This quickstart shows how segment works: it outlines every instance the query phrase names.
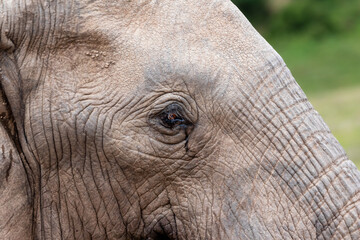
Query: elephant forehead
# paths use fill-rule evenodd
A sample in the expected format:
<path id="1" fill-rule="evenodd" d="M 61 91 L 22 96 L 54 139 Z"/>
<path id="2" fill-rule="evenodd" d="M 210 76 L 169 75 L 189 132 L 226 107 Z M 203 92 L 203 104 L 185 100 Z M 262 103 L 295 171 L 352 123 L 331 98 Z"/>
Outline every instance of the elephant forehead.
<path id="1" fill-rule="evenodd" d="M 107 55 L 112 55 L 111 59 L 104 60 L 103 67 L 107 68 L 113 64 L 111 74 L 103 74 L 104 77 L 110 77 L 113 83 L 127 85 L 122 87 L 126 92 L 148 79 L 147 83 L 170 81 L 174 75 L 186 78 L 193 83 L 206 84 L 224 74 L 228 74 L 236 69 L 237 72 L 252 68 L 252 65 L 259 65 L 260 59 L 255 55 L 259 49 L 263 52 L 272 51 L 256 33 L 244 17 L 232 6 L 230 1 L 198 1 L 194 2 L 188 1 L 119 1 L 115 2 L 103 1 L 95 1 L 82 10 L 80 23 L 76 33 L 78 38 L 86 44 L 92 39 L 100 39 L 102 43 L 89 47 L 96 57 L 97 51 L 104 49 L 101 45 L 105 44 L 111 46 L 105 50 Z M 84 71 L 88 73 L 88 67 L 84 66 Z"/>
<path id="2" fill-rule="evenodd" d="M 231 51 L 235 48 L 244 52 L 256 51 L 269 48 L 265 42 L 247 20 L 230 1 L 189 1 L 185 0 L 173 1 L 166 0 L 158 1 L 147 1 L 96 1 L 92 4 L 88 4 L 77 13 L 75 19 L 77 20 L 67 27 L 72 27 L 76 26 L 75 32 L 97 32 L 111 40 L 114 44 L 129 42 L 143 46 L 149 45 L 154 46 L 153 50 L 159 45 L 163 48 L 168 47 L 170 43 L 176 44 L 176 49 L 181 51 L 183 47 L 200 41 L 208 44 L 221 45 L 220 49 Z M 138 41 L 145 38 L 148 41 Z M 238 55 L 237 51 L 234 55 Z"/>
<path id="3" fill-rule="evenodd" d="M 247 21 L 242 14 L 237 11 L 230 1 L 181 1 L 96 1 L 86 2 L 75 15 L 66 22 L 63 27 L 50 65 L 52 69 L 50 78 L 62 83 L 65 75 L 69 82 L 75 82 L 79 89 L 95 85 L 100 94 L 115 90 L 120 94 L 138 93 L 138 87 L 150 90 L 178 91 L 191 90 L 193 94 L 208 92 L 208 96 L 214 95 L 212 91 L 217 88 L 216 94 L 222 95 L 227 86 L 243 82 L 249 77 L 255 77 L 248 71 L 255 71 L 266 64 L 268 53 L 275 53 L 256 32 Z M 180 83 L 174 89 L 174 83 Z"/>

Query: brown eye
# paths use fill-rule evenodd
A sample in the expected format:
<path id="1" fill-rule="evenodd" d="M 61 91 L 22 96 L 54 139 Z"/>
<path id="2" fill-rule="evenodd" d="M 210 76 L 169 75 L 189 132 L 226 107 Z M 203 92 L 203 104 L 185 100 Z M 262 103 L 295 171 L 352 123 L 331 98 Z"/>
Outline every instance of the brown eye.
<path id="1" fill-rule="evenodd" d="M 177 117 L 178 116 L 174 113 L 169 113 L 168 115 L 168 119 L 171 120 L 175 120 Z"/>
<path id="2" fill-rule="evenodd" d="M 162 125 L 167 128 L 172 129 L 177 128 L 175 127 L 180 126 L 187 127 L 185 126 L 192 124 L 184 117 L 183 110 L 179 105 L 175 104 L 171 104 L 166 107 L 159 115 L 157 115 L 160 120 L 161 125 Z"/>
<path id="3" fill-rule="evenodd" d="M 164 126 L 169 128 L 173 128 L 181 124 L 185 123 L 185 119 L 179 115 L 175 113 L 171 112 L 166 112 L 161 119 Z"/>

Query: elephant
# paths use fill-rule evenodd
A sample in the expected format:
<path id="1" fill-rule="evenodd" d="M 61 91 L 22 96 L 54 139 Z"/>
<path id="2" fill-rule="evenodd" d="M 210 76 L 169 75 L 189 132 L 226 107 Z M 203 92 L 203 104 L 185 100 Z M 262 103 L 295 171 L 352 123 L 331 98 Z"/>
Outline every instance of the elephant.
<path id="1" fill-rule="evenodd" d="M 246 18 L 230 0 L 29 0 L 0 0 L 1 127 L 0 182 L 0 239 L 360 239 L 360 174 L 295 80 L 281 57 L 252 26 Z"/>

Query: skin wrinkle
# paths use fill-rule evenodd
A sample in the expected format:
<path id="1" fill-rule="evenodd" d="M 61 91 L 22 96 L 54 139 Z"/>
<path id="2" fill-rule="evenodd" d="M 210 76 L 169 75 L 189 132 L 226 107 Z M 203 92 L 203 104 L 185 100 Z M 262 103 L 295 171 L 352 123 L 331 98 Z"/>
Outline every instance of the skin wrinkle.
<path id="1" fill-rule="evenodd" d="M 117 207 L 120 209 L 121 206 L 114 193 L 115 193 L 113 185 L 111 184 L 111 180 L 109 176 L 109 182 L 110 186 L 113 191 L 112 192 L 113 195 L 115 200 L 116 200 Z M 127 227 L 125 219 L 122 213 L 120 212 L 122 211 L 119 211 L 121 219 L 123 220 L 121 221 L 125 223 L 125 236 L 128 236 Z M 119 183 L 117 184 L 120 186 L 122 186 Z M 126 200 L 130 203 L 129 199 Z M 124 192 L 124 190 L 121 191 Z"/>
<path id="2" fill-rule="evenodd" d="M 270 145 L 267 146 L 263 154 L 260 159 L 260 165 L 263 160 L 265 160 L 264 156 L 266 155 L 267 151 L 268 151 L 272 148 L 269 147 L 275 147 L 270 144 Z M 271 142 L 273 142 L 273 140 L 278 137 L 276 137 L 277 133 L 282 133 L 280 132 L 281 128 L 280 128 L 274 133 L 273 134 L 273 135 L 270 141 Z M 288 124 L 292 124 L 292 122 L 288 122 L 283 125 L 285 128 L 287 125 Z M 288 148 L 287 147 L 291 147 L 291 145 L 289 142 L 288 145 L 286 148 L 284 145 L 284 149 Z M 255 177 L 254 181 L 254 183 L 256 179 Z M 304 112 L 304 113 L 308 113 L 306 112 L 308 111 Z M 274 169 L 276 166 L 275 164 Z M 255 175 L 258 176 L 258 174 Z M 296 154 L 295 157 L 297 156 Z M 272 175 L 271 173 L 270 175 Z M 283 156 L 283 153 L 282 154 Z"/>
<path id="3" fill-rule="evenodd" d="M 124 174 L 127 180 L 129 178 L 126 177 L 125 173 L 121 167 L 120 165 L 119 168 L 121 172 L 122 170 L 123 176 Z M 127 198 L 128 204 L 129 202 L 131 206 L 131 204 L 130 197 L 129 199 L 125 193 L 126 200 Z M 125 221 L 125 225 L 127 228 L 126 224 L 127 224 Z M 128 231 L 126 227 L 126 233 Z M 117 161 L 116 164 L 118 164 Z M 121 184 L 118 185 L 121 186 Z"/>
<path id="4" fill-rule="evenodd" d="M 92 191 L 94 189 L 98 192 L 98 187 L 96 185 L 95 181 L 93 182 L 95 186 L 95 188 L 94 188 L 89 189 L 85 183 L 83 179 L 82 182 L 88 196 L 91 206 L 92 209 L 95 215 L 96 225 L 94 226 L 93 227 L 95 228 L 97 224 L 98 226 L 99 224 L 98 219 L 98 212 L 95 205 L 95 200 L 90 196 L 93 195 L 89 192 Z M 86 230 L 91 234 L 94 234 L 95 232 L 93 229 L 92 232 L 89 228 L 91 228 L 91 226 L 88 226 L 88 229 L 90 230 Z M 93 175 L 92 165 L 90 162 L 90 171 L 92 174 Z M 94 180 L 94 178 L 92 177 L 89 179 Z M 91 161 L 91 157 L 90 155 L 90 159 Z"/>
<path id="5" fill-rule="evenodd" d="M 335 180 L 340 177 L 340 173 L 342 172 L 340 172 L 336 174 L 333 180 Z M 337 212 L 333 213 L 332 211 L 332 215 L 335 215 L 332 217 L 336 217 Z M 320 206 L 322 206 L 323 203 L 326 204 L 328 203 L 322 202 L 320 202 Z M 332 201 L 333 204 L 333 199 L 330 194 L 330 197 Z M 340 208 L 342 208 L 341 206 Z"/>
<path id="6" fill-rule="evenodd" d="M 262 156 L 260 162 L 260 164 L 263 158 L 263 156 L 265 156 L 267 149 L 270 149 L 270 144 L 269 146 L 265 151 Z M 267 127 L 272 121 L 272 120 L 271 118 L 268 122 L 269 123 L 265 126 Z M 276 133 L 275 132 L 273 136 L 275 137 L 277 132 L 280 132 L 280 129 L 278 129 Z M 257 137 L 259 136 L 257 134 L 254 139 L 259 139 L 259 140 L 261 139 Z M 271 139 L 270 141 L 271 143 L 273 139 Z M 289 108 L 292 107 L 291 105 Z M 254 182 L 256 179 L 255 177 Z M 273 116 L 276 117 L 276 115 Z M 260 112 L 262 112 L 261 110 Z"/>
<path id="7" fill-rule="evenodd" d="M 34 193 L 33 192 L 34 204 L 40 204 L 39 208 L 34 208 L 32 217 L 33 221 L 34 222 L 38 223 L 39 219 L 38 218 L 39 215 L 41 215 L 42 207 L 42 203 L 39 195 L 38 199 L 34 198 L 36 197 L 35 193 L 35 189 L 33 189 Z M 26 144 L 34 158 L 35 159 L 40 159 L 39 155 L 36 141 L 31 142 L 27 139 L 29 138 L 25 138 Z M 41 170 L 39 167 L 39 163 L 37 163 L 37 165 L 35 169 L 29 164 L 31 170 L 32 168 L 32 177 L 33 175 L 35 179 L 34 183 L 37 179 L 39 182 L 40 187 L 41 185 L 41 180 L 42 182 L 41 175 Z M 29 129 L 30 129 L 30 134 L 31 136 L 35 136 L 32 122 L 33 122 L 31 115 L 30 113 L 29 116 L 29 127 L 28 129 L 25 128 L 24 131 L 28 130 Z M 35 237 L 36 228 L 35 227 L 35 223 L 32 228 L 32 233 Z M 39 174 L 36 179 L 35 171 L 38 167 L 40 169 Z M 28 110 L 29 112 L 32 106 L 30 101 L 29 104 Z M 33 148 L 31 147 L 32 143 L 33 143 L 35 147 Z M 30 94 L 29 99 L 31 99 L 31 95 Z M 38 212 L 36 211 L 40 211 L 40 213 Z"/>
<path id="8" fill-rule="evenodd" d="M 52 131 L 52 139 L 53 147 L 55 154 L 56 166 L 57 174 L 57 191 L 60 192 L 61 192 L 61 187 L 59 169 L 59 161 L 61 161 L 61 159 L 59 159 L 58 154 L 55 138 L 55 131 L 54 127 L 52 114 L 53 114 L 51 101 L 53 97 L 53 93 L 52 88 L 53 90 L 52 83 L 51 81 L 50 84 L 50 90 L 51 88 L 49 105 L 50 119 L 50 124 Z M 58 207 L 61 211 L 61 207 L 60 202 L 61 202 L 60 198 L 60 194 L 59 194 L 57 199 L 59 204 L 58 206 L 55 205 L 57 214 L 54 216 L 59 216 L 59 215 Z M 61 222 L 59 217 L 58 218 L 58 222 L 60 238 L 62 238 L 62 233 L 63 231 Z"/>
<path id="9" fill-rule="evenodd" d="M 273 171 L 276 171 L 275 168 L 276 170 L 275 166 L 276 168 L 276 164 L 273 168 Z M 285 180 L 284 179 L 284 181 L 285 181 Z"/>
<path id="10" fill-rule="evenodd" d="M 305 165 L 307 163 L 305 162 L 302 164 Z M 310 179 L 310 177 L 307 178 Z"/>
<path id="11" fill-rule="evenodd" d="M 270 120 L 270 122 L 271 122 L 271 121 Z"/>
<path id="12" fill-rule="evenodd" d="M 111 191 L 116 202 L 116 204 L 118 208 L 119 209 L 120 209 L 120 205 L 119 202 L 116 197 L 114 193 L 114 188 L 111 183 L 110 176 L 111 175 L 109 175 L 107 170 L 105 170 L 108 177 L 108 182 L 112 190 L 113 191 Z M 124 218 L 121 212 L 119 211 L 122 222 L 126 222 L 124 220 Z M 126 233 L 125 231 L 126 237 L 128 234 L 126 228 L 125 229 Z M 120 183 L 119 186 L 121 186 Z"/>
<path id="13" fill-rule="evenodd" d="M 340 217 L 345 218 L 343 217 L 351 211 L 351 210 L 355 209 L 354 203 L 355 205 L 356 201 L 351 201 L 354 199 L 352 198 L 358 197 L 360 192 L 356 192 L 348 201 L 350 201 L 341 207 L 342 210 L 349 206 L 353 205 L 351 209 L 344 211 L 346 212 L 342 211 L 341 212 L 334 214 L 334 215 L 331 220 L 332 223 L 334 223 L 337 218 Z M 329 225 L 324 228 L 326 229 L 322 229 L 322 232 L 324 232 L 331 226 Z M 347 227 L 350 233 L 350 228 L 348 225 Z"/>
<path id="14" fill-rule="evenodd" d="M 317 181 L 315 183 L 311 183 L 311 185 L 308 185 L 301 194 L 301 196 L 304 196 L 304 193 L 308 191 L 310 191 L 308 190 L 312 188 L 310 187 L 316 187 L 317 183 L 321 181 L 323 175 L 324 176 L 326 175 L 322 173 L 321 174 L 320 176 L 319 174 Z M 343 163 L 345 162 L 341 162 L 337 160 L 342 160 L 342 159 L 347 156 L 345 155 L 342 156 L 335 160 L 335 164 L 333 166 L 329 166 L 329 167 L 324 169 L 324 173 L 329 171 L 333 168 L 342 166 L 338 163 Z M 297 202 L 294 202 L 294 204 L 297 204 Z M 301 199 L 296 200 L 298 201 Z"/>
<path id="15" fill-rule="evenodd" d="M 323 237 L 326 238 L 326 234 L 325 236 L 327 230 L 331 231 L 330 228 L 330 226 L 326 226 L 326 228 L 321 230 L 321 231 L 317 236 L 319 239 L 321 235 Z M 350 236 L 351 232 L 351 231 L 349 227 L 347 227 L 348 229 L 348 233 Z M 341 234 L 343 239 L 344 238 L 347 236 L 343 234 Z M 350 211 L 347 211 L 344 213 L 349 214 Z M 339 231 L 342 229 L 338 228 L 337 227 L 337 231 Z M 332 223 L 334 223 L 336 219 L 337 218 L 333 219 L 334 222 Z M 335 235 L 335 233 L 331 233 L 331 235 Z M 345 216 L 340 216 L 343 217 Z"/>
<path id="16" fill-rule="evenodd" d="M 99 163 L 101 170 L 103 177 L 104 175 L 104 171 L 102 165 L 101 167 L 101 162 L 99 162 Z M 99 156 L 97 152 L 97 154 L 99 160 Z M 106 206 L 106 205 L 104 202 L 105 206 Z M 94 144 L 95 144 L 95 143 L 94 142 Z M 108 212 L 108 211 L 107 210 L 107 212 Z M 109 217 L 110 219 L 110 216 Z"/>
<path id="17" fill-rule="evenodd" d="M 247 95 L 247 97 L 246 102 L 250 102 L 249 99 L 250 101 L 251 96 L 249 95 Z M 261 87 L 261 84 L 257 86 L 255 90 L 252 90 L 256 93 L 257 90 L 259 90 L 257 89 Z M 245 92 L 241 91 L 243 90 L 239 88 L 239 91 L 243 92 L 241 93 L 246 95 Z M 256 105 L 252 103 L 251 102 L 252 105 L 253 108 L 254 106 Z M 257 98 L 260 99 L 260 97 Z M 248 113 L 251 114 L 251 113 L 252 112 Z M 259 112 L 261 112 L 260 110 Z"/>
<path id="18" fill-rule="evenodd" d="M 42 213 L 42 215 L 43 215 L 43 214 Z"/>
<path id="19" fill-rule="evenodd" d="M 276 166 L 276 164 L 273 169 L 274 172 Z M 286 146 L 283 146 L 285 151 L 286 147 Z M 290 146 L 291 146 L 291 144 L 287 145 Z M 282 155 L 283 157 L 283 153 L 281 153 Z M 286 127 L 286 126 L 287 125 L 283 126 Z M 297 156 L 296 154 L 295 157 Z M 274 136 L 276 136 L 275 134 Z M 273 173 L 273 172 L 272 171 L 272 173 Z M 272 175 L 272 174 L 271 173 L 271 175 Z"/>

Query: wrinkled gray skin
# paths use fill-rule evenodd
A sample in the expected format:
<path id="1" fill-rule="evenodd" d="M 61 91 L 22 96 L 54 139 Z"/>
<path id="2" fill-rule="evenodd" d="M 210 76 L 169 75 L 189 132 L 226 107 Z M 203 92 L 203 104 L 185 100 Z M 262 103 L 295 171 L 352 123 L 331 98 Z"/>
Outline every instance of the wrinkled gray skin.
<path id="1" fill-rule="evenodd" d="M 0 239 L 293 239 L 360 239 L 360 174 L 309 102 L 280 57 L 255 30 L 230 0 L 88 0 L 1 0 L 0 10 L 1 52 L 1 82 L 4 100 L 0 140 Z M 169 120 L 175 115 L 178 122 Z"/>

